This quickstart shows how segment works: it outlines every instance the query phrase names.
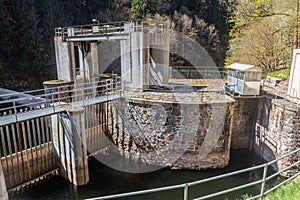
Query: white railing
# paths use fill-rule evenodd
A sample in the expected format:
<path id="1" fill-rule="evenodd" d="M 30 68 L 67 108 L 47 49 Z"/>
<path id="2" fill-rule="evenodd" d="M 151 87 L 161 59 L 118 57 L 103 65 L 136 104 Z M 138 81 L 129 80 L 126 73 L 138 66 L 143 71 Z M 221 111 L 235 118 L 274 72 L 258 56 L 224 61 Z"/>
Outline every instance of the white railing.
<path id="1" fill-rule="evenodd" d="M 86 36 L 97 35 L 118 34 L 133 32 L 152 31 L 161 32 L 167 29 L 165 24 L 151 23 L 153 24 L 141 21 L 118 21 L 120 22 L 115 22 L 97 23 L 81 25 L 66 27 L 61 27 L 55 28 L 55 36 L 62 36 L 64 41 L 66 37 Z"/>
<path id="2" fill-rule="evenodd" d="M 275 99 L 280 98 L 290 100 L 291 103 L 295 103 L 295 104 L 298 108 L 299 106 L 300 99 L 298 97 L 297 92 L 295 88 L 290 88 L 289 85 L 281 82 L 277 82 L 277 81 L 271 78 L 267 78 L 263 81 L 262 86 L 262 88 L 264 92 L 268 93 L 275 96 Z"/>
<path id="3" fill-rule="evenodd" d="M 120 90 L 122 86 L 121 82 L 119 80 L 109 79 L 99 81 L 90 83 L 76 84 L 69 84 L 61 86 L 29 91 L 25 92 L 17 92 L 4 89 L 0 95 L 0 99 L 2 99 L 0 102 L 0 117 L 4 116 L 13 115 L 17 118 L 19 113 L 25 112 L 29 110 L 34 110 L 47 108 L 51 107 L 55 112 L 55 108 L 61 104 L 66 103 L 77 102 L 81 101 L 84 106 L 85 102 L 95 97 L 100 96 L 112 94 L 115 90 Z"/>
<path id="4" fill-rule="evenodd" d="M 220 68 L 218 68 L 215 66 L 177 66 L 175 67 L 171 67 L 170 72 L 170 78 L 173 79 L 223 79 L 224 75 L 224 69 Z"/>
<path id="5" fill-rule="evenodd" d="M 213 177 L 197 181 L 176 185 L 157 188 L 132 192 L 125 193 L 91 198 L 86 200 L 100 200 L 115 199 L 129 197 L 154 193 L 181 189 L 183 192 L 182 200 L 188 200 L 189 196 L 190 188 L 193 186 L 200 185 L 204 183 L 212 182 L 217 180 L 221 180 L 231 176 L 238 175 L 247 172 L 251 172 L 255 170 L 263 169 L 262 178 L 258 180 L 242 185 L 235 187 L 229 188 L 225 190 L 221 191 L 217 191 L 215 192 L 204 196 L 193 198 L 194 200 L 198 200 L 211 198 L 226 194 L 246 188 L 251 186 L 260 185 L 260 193 L 247 199 L 255 199 L 259 198 L 261 199 L 269 193 L 273 191 L 282 185 L 296 177 L 300 174 L 299 167 L 300 160 L 297 161 L 273 174 L 268 175 L 268 168 L 273 164 L 281 160 L 290 156 L 295 157 L 298 152 L 300 152 L 300 149 L 297 149 L 279 158 L 267 163 L 233 172 Z M 266 183 L 270 180 L 284 172 L 290 169 L 297 167 L 298 171 L 294 175 L 280 183 L 266 190 Z"/>

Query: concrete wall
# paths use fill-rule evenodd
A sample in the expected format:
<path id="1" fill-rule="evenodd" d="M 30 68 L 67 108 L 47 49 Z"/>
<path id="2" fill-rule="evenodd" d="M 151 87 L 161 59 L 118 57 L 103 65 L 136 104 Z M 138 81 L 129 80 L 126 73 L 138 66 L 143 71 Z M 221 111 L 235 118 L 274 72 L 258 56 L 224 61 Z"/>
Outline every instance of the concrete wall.
<path id="1" fill-rule="evenodd" d="M 122 80 L 128 82 L 131 87 L 139 88 L 143 88 L 143 84 L 149 84 L 152 77 L 155 76 L 159 76 L 161 81 L 158 81 L 158 86 L 164 83 L 168 83 L 169 75 L 169 38 L 168 34 L 155 33 L 145 32 L 131 32 L 128 40 L 121 41 L 121 54 Z M 160 61 L 157 65 L 151 68 L 151 63 L 150 56 L 152 56 L 154 61 Z M 160 52 L 161 54 L 151 54 L 150 50 L 151 48 L 156 50 L 156 52 Z"/>
<path id="2" fill-rule="evenodd" d="M 232 133 L 231 148 L 235 149 L 246 148 L 250 148 L 259 156 L 268 161 L 271 161 L 280 157 L 300 147 L 300 121 L 299 110 L 297 106 L 289 101 L 284 99 L 275 99 L 275 96 L 268 94 L 263 94 L 262 98 L 259 97 L 255 98 L 235 98 L 233 120 Z M 271 166 L 276 170 L 280 170 L 299 160 L 300 155 L 293 155 L 274 164 Z M 286 171 L 281 175 L 285 176 L 289 176 L 295 173 L 295 169 Z"/>
<path id="3" fill-rule="evenodd" d="M 228 163 L 230 157 L 231 125 L 232 114 L 233 110 L 232 103 L 192 104 L 185 104 L 167 103 L 163 101 L 143 100 L 142 101 L 136 100 L 128 102 L 124 102 L 124 100 L 118 100 L 111 103 L 110 113 L 109 128 L 113 141 L 118 147 L 119 151 L 126 155 L 127 152 L 146 163 L 165 167 L 166 166 L 176 169 L 200 169 L 225 167 Z M 215 116 L 213 113 L 219 113 Z M 223 109 L 224 115 L 221 114 Z"/>
<path id="4" fill-rule="evenodd" d="M 72 81 L 76 82 L 77 80 L 81 81 L 82 78 L 87 82 L 91 82 L 95 80 L 99 75 L 98 62 L 98 48 L 96 42 L 87 43 L 89 42 L 64 42 L 62 36 L 55 36 L 54 39 L 55 48 L 56 62 L 58 78 L 60 80 L 68 81 Z M 76 74 L 76 68 L 75 70 L 76 63 L 77 59 L 79 63 L 79 74 Z M 75 46 L 78 47 L 78 58 L 75 58 Z"/>
<path id="5" fill-rule="evenodd" d="M 251 148 L 251 144 L 253 139 L 254 125 L 256 117 L 256 113 L 258 104 L 258 100 L 259 99 L 255 98 L 235 97 L 234 109 L 233 119 L 232 134 L 231 149 Z"/>
<path id="6" fill-rule="evenodd" d="M 56 62 L 57 69 L 58 79 L 68 81 L 73 81 L 72 61 L 72 47 L 73 45 L 71 43 L 63 42 L 63 40 L 62 36 L 55 36 L 54 39 L 55 50 Z"/>
<path id="7" fill-rule="evenodd" d="M 120 58 L 121 54 L 121 44 L 119 40 L 116 40 L 112 41 L 104 41 L 98 44 L 98 56 L 99 70 L 99 74 L 100 74 L 104 73 L 107 68 L 115 61 Z M 121 72 L 121 66 L 114 66 L 116 69 L 112 70 L 114 71 L 114 73 L 120 74 Z M 128 56 L 130 55 L 125 55 Z"/>

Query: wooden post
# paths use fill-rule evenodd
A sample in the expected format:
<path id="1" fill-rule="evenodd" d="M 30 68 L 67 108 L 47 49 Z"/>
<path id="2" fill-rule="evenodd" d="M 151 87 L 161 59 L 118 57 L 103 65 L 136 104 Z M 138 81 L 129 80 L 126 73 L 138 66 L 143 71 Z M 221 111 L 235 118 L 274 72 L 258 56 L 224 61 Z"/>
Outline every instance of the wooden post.
<path id="1" fill-rule="evenodd" d="M 3 174 L 2 165 L 0 161 L 0 200 L 8 200 L 8 196 L 6 188 L 4 173 Z"/>
<path id="2" fill-rule="evenodd" d="M 67 110 L 67 114 L 60 114 L 52 116 L 52 123 L 53 145 L 57 157 L 58 163 L 62 169 L 60 171 L 62 176 L 67 179 L 73 184 L 77 186 L 87 184 L 89 180 L 88 167 L 88 160 L 86 146 L 85 119 L 85 109 L 81 107 L 77 107 L 68 105 L 63 106 Z"/>

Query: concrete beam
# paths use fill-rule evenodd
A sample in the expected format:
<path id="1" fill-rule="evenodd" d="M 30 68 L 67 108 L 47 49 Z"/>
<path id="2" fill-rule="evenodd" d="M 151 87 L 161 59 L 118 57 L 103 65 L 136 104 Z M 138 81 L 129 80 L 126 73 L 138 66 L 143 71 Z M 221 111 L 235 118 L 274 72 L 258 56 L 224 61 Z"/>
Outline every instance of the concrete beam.
<path id="1" fill-rule="evenodd" d="M 91 42 L 98 41 L 115 40 L 127 40 L 129 35 L 129 33 L 124 33 L 120 34 L 113 34 L 99 35 L 81 36 L 77 36 L 67 37 L 66 40 L 68 42 L 78 42 L 87 41 Z"/>

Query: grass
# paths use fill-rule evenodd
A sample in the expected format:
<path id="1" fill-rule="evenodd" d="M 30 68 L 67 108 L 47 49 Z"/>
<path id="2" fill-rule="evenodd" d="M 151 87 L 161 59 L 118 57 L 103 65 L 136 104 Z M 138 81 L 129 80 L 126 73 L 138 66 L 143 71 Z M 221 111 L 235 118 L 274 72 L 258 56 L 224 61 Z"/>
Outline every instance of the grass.
<path id="1" fill-rule="evenodd" d="M 300 175 L 293 180 L 289 182 L 278 188 L 272 192 L 263 197 L 264 200 L 299 200 L 300 198 Z M 252 195 L 246 194 L 242 196 L 241 196 L 240 200 L 246 200 L 252 197 Z"/>
<path id="2" fill-rule="evenodd" d="M 281 187 L 272 192 L 267 195 L 264 199 L 269 200 L 296 200 L 300 199 L 300 178 L 298 175 L 298 177 L 293 180 L 294 181 L 289 182 Z"/>
<path id="3" fill-rule="evenodd" d="M 280 70 L 267 73 L 268 76 L 270 76 L 278 78 L 282 80 L 283 81 L 287 79 L 288 79 L 290 73 L 290 69 L 284 69 Z"/>

